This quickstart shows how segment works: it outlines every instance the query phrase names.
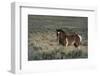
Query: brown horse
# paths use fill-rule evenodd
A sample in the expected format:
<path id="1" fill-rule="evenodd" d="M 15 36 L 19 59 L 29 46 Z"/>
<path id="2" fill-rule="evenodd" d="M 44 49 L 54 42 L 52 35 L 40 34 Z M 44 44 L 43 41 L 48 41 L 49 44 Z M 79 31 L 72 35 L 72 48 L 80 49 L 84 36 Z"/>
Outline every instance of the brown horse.
<path id="1" fill-rule="evenodd" d="M 70 35 L 67 35 L 62 29 L 58 29 L 56 30 L 57 34 L 57 39 L 59 43 L 60 44 L 67 47 L 67 46 L 74 45 L 77 49 L 81 43 L 82 39 L 82 38 L 79 34 L 75 33 Z"/>

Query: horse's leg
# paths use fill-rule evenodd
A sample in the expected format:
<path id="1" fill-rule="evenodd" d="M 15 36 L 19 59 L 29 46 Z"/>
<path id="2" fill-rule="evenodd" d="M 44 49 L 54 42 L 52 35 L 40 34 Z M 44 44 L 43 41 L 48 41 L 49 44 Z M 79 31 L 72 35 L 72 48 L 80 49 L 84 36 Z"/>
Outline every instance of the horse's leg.
<path id="1" fill-rule="evenodd" d="M 76 47 L 80 50 L 80 46 Z"/>
<path id="2" fill-rule="evenodd" d="M 74 45 L 77 49 L 78 45 L 79 47 L 78 43 L 74 43 Z"/>
<path id="3" fill-rule="evenodd" d="M 66 48 L 68 45 L 68 39 L 66 37 L 65 41 L 66 43 Z"/>
<path id="4" fill-rule="evenodd" d="M 74 43 L 74 46 L 80 50 L 80 43 Z"/>
<path id="5" fill-rule="evenodd" d="M 79 42 L 78 50 L 79 49 L 80 51 L 80 48 L 81 42 Z"/>
<path id="6" fill-rule="evenodd" d="M 58 42 L 60 44 L 62 44 L 60 38 Z"/>
<path id="7" fill-rule="evenodd" d="M 76 50 L 80 50 L 80 46 L 76 47 L 78 49 Z"/>

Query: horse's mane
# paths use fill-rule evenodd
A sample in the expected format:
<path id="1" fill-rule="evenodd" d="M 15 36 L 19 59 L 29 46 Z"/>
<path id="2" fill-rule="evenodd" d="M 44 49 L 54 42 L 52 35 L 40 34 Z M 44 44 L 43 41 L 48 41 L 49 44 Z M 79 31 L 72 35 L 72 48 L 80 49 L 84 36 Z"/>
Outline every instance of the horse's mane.
<path id="1" fill-rule="evenodd" d="M 60 32 L 65 33 L 62 29 L 56 29 L 57 32 Z"/>

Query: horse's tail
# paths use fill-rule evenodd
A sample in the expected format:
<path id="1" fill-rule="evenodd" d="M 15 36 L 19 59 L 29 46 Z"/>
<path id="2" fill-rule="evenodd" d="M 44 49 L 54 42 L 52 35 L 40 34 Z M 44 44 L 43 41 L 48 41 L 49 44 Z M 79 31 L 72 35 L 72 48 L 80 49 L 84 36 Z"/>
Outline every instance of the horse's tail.
<path id="1" fill-rule="evenodd" d="M 81 43 L 82 40 L 82 36 L 78 34 L 78 36 L 80 40 Z"/>
<path id="2" fill-rule="evenodd" d="M 79 38 L 81 43 L 82 39 L 82 36 L 75 32 L 74 31 L 74 35 L 77 35 Z"/>

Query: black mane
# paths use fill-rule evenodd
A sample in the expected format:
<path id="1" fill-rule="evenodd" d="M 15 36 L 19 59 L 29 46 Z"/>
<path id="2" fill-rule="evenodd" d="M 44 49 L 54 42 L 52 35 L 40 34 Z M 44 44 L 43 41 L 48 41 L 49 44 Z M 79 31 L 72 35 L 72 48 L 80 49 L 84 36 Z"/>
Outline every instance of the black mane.
<path id="1" fill-rule="evenodd" d="M 61 29 L 56 29 L 57 32 L 61 32 L 66 33 Z"/>

